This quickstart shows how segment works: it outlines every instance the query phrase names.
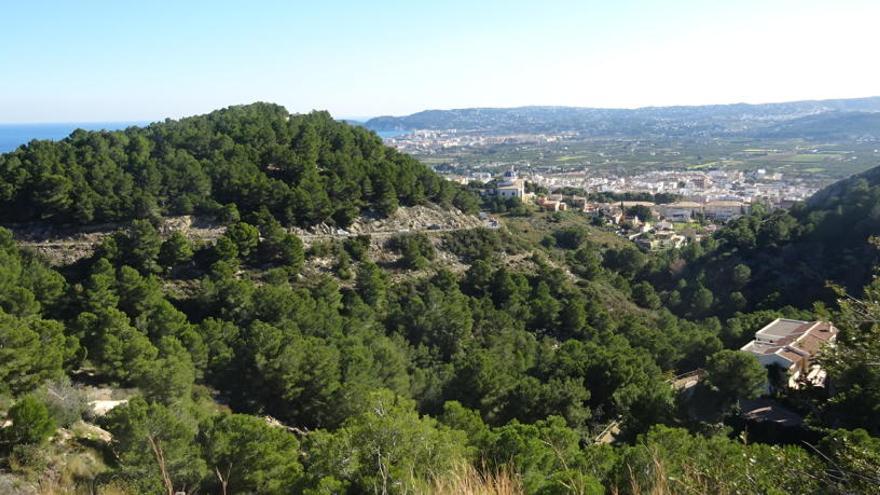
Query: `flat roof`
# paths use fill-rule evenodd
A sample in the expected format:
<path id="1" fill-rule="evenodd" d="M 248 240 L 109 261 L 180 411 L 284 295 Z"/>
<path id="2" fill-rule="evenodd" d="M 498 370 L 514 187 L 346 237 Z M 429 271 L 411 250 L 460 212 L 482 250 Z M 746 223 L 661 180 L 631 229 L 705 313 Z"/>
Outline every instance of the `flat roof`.
<path id="1" fill-rule="evenodd" d="M 704 206 L 700 203 L 687 201 L 680 201 L 682 202 L 668 203 L 670 204 L 661 205 L 659 206 L 670 208 L 696 208 Z"/>
<path id="2" fill-rule="evenodd" d="M 779 318 L 767 325 L 756 333 L 756 339 L 760 337 L 762 340 L 752 340 L 741 348 L 741 350 L 760 355 L 775 354 L 793 363 L 808 357 L 815 356 L 824 344 L 835 339 L 838 330 L 830 322 L 816 321 L 809 322 L 805 321 Z"/>
<path id="3" fill-rule="evenodd" d="M 756 332 L 756 336 L 781 337 L 786 337 L 802 333 L 805 331 L 804 325 L 811 325 L 814 323 L 805 321 L 781 318 L 778 318 Z"/>
<path id="4" fill-rule="evenodd" d="M 776 354 L 787 346 L 787 344 L 769 344 L 752 340 L 745 345 L 739 350 L 760 355 Z"/>

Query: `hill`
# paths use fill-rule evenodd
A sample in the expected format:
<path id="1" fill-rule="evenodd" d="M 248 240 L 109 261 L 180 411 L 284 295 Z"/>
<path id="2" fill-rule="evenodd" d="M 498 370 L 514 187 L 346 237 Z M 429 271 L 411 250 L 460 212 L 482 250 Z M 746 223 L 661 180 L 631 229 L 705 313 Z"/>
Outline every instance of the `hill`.
<path id="1" fill-rule="evenodd" d="M 477 198 L 446 183 L 411 158 L 385 148 L 373 133 L 336 122 L 326 114 L 288 115 L 280 106 L 256 104 L 114 133 L 76 132 L 61 143 L 36 142 L 3 156 L 0 180 L 5 218 L 31 220 L 42 227 L 28 231 L 0 229 L 0 492 L 25 493 L 468 493 L 461 485 L 502 480 L 523 493 L 717 493 L 858 492 L 872 483 L 877 452 L 880 376 L 866 358 L 838 360 L 827 368 L 840 393 L 791 398 L 802 414 L 822 413 L 815 425 L 866 430 L 800 430 L 790 434 L 821 441 L 821 452 L 780 444 L 779 436 L 743 425 L 735 403 L 757 395 L 768 375 L 754 357 L 724 349 L 776 314 L 785 296 L 806 305 L 813 294 L 804 267 L 861 280 L 877 260 L 864 237 L 878 229 L 880 186 L 862 177 L 809 208 L 750 215 L 723 228 L 717 237 L 662 255 L 648 253 L 579 212 L 545 212 L 525 203 L 484 201 L 500 213 L 484 220 L 452 210 L 449 204 Z M 880 339 L 847 340 L 860 329 L 844 306 L 833 318 L 842 327 L 840 349 L 847 356 L 872 355 Z M 695 420 L 676 374 L 705 369 L 699 407 L 712 415 Z M 49 238 L 63 250 L 86 242 L 89 248 L 49 266 L 39 253 Z M 774 308 L 746 314 L 728 312 L 733 292 L 755 303 L 737 309 Z M 807 310 L 783 309 L 789 317 L 813 318 Z"/>
<path id="2" fill-rule="evenodd" d="M 817 141 L 834 141 L 867 139 L 876 140 L 880 139 L 880 113 L 854 112 L 844 112 L 835 111 L 797 118 L 754 131 L 750 134 L 754 137 L 765 138 L 800 138 Z"/>
<path id="3" fill-rule="evenodd" d="M 828 282 L 840 285 L 854 295 L 873 280 L 880 257 L 877 240 L 880 235 L 880 166 L 834 184 L 818 192 L 805 204 L 800 204 L 789 210 L 767 211 L 759 205 L 751 214 L 728 223 L 711 238 L 670 258 L 645 278 L 666 289 L 666 300 L 685 300 L 677 305 L 679 314 L 687 314 L 692 310 L 686 302 L 688 295 L 706 287 L 716 296 L 714 306 L 706 311 L 718 315 L 729 315 L 736 311 L 779 308 L 788 305 L 800 308 L 809 308 L 816 302 L 834 305 L 838 295 L 827 287 Z"/>
<path id="4" fill-rule="evenodd" d="M 231 107 L 204 115 L 111 132 L 93 132 L 78 130 L 59 142 L 34 141 L 0 157 L 0 222 L 18 222 L 40 220 L 55 224 L 88 224 L 177 215 L 199 214 L 224 217 L 254 214 L 264 209 L 285 225 L 307 226 L 323 223 L 339 226 L 348 226 L 364 209 L 388 214 L 398 206 L 431 202 L 456 205 L 463 209 L 473 209 L 474 199 L 415 160 L 388 147 L 372 132 L 333 120 L 328 113 L 317 112 L 306 115 L 291 115 L 281 106 L 263 103 L 248 105 Z"/>
<path id="5" fill-rule="evenodd" d="M 402 117 L 383 116 L 371 119 L 364 124 L 367 128 L 380 131 L 425 129 L 432 130 L 456 129 L 463 132 L 506 133 L 578 132 L 586 136 L 649 135 L 694 136 L 738 134 L 771 127 L 777 123 L 824 113 L 880 112 L 880 97 L 854 99 L 807 101 L 751 105 L 743 104 L 696 106 L 650 107 L 631 109 L 614 109 L 562 107 L 476 108 L 448 110 L 429 110 Z"/>
<path id="6" fill-rule="evenodd" d="M 866 185 L 869 187 L 880 185 L 880 166 L 878 166 L 836 182 L 816 192 L 807 202 L 807 206 L 811 208 L 821 208 L 825 205 L 835 201 L 839 201 L 845 199 L 845 195 L 852 189 Z"/>

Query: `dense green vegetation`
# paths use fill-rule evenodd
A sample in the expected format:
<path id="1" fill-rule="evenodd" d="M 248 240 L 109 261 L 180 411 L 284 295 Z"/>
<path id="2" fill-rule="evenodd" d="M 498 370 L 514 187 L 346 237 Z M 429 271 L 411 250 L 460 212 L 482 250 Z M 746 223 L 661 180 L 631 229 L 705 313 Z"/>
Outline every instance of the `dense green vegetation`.
<path id="1" fill-rule="evenodd" d="M 817 302 L 833 305 L 838 295 L 826 285 L 831 281 L 856 294 L 873 279 L 880 254 L 877 241 L 880 230 L 880 186 L 871 175 L 844 181 L 818 193 L 813 201 L 789 210 L 766 211 L 758 207 L 749 215 L 731 222 L 715 236 L 679 251 L 670 252 L 665 258 L 646 266 L 640 276 L 664 290 L 662 295 L 670 308 L 678 314 L 699 317 L 710 315 L 729 316 L 736 312 L 779 308 L 787 305 L 807 309 Z"/>
<path id="2" fill-rule="evenodd" d="M 568 186 L 552 190 L 554 194 L 572 195 L 577 195 L 585 197 L 591 201 L 607 203 L 611 203 L 623 201 L 646 201 L 658 204 L 666 204 L 675 202 L 681 200 L 681 196 L 673 193 L 626 192 L 617 193 L 613 192 L 588 192 L 581 188 L 571 187 Z"/>
<path id="3" fill-rule="evenodd" d="M 36 141 L 0 157 L 0 220 L 7 222 L 36 220 L 83 224 L 195 213 L 209 214 L 224 218 L 266 210 L 285 225 L 311 225 L 325 222 L 346 227 L 364 208 L 388 215 L 398 207 L 431 201 L 471 210 L 476 206 L 474 199 L 409 157 L 383 146 L 381 140 L 370 131 L 335 121 L 327 113 L 317 112 L 306 115 L 289 115 L 283 107 L 264 103 L 229 108 L 205 115 L 112 132 L 89 132 L 78 130 L 60 142 Z"/>
<path id="4" fill-rule="evenodd" d="M 221 195 L 221 156 L 203 159 L 212 171 L 202 200 L 229 206 L 195 211 L 227 216 L 225 233 L 212 242 L 194 243 L 182 234 L 159 235 L 153 214 L 144 219 L 130 210 L 111 210 L 86 220 L 47 206 L 32 209 L 33 218 L 61 221 L 132 220 L 88 257 L 56 271 L 16 244 L 8 230 L 0 228 L 0 406 L 10 424 L 0 430 L 0 470 L 25 478 L 68 468 L 70 449 L 96 449 L 102 468 L 79 473 L 67 486 L 107 493 L 379 493 L 429 493 L 435 481 L 468 465 L 487 474 L 512 469 L 526 493 L 869 493 L 878 478 L 880 391 L 877 284 L 838 305 L 834 296 L 811 311 L 834 320 L 842 330 L 840 345 L 822 358 L 837 388 L 831 397 L 816 390 L 788 398 L 806 409 L 810 447 L 751 437 L 737 420 L 737 400 L 756 397 L 768 376 L 752 357 L 732 350 L 755 329 L 778 315 L 809 317 L 813 294 L 805 289 L 787 297 L 758 297 L 771 289 L 783 293 L 788 282 L 765 271 L 762 249 L 819 256 L 803 246 L 824 246 L 861 253 L 880 230 L 870 217 L 880 199 L 873 186 L 855 182 L 844 193 L 794 212 L 756 213 L 721 230 L 714 239 L 665 256 L 648 255 L 570 213 L 510 217 L 510 228 L 400 234 L 385 243 L 398 262 L 371 258 L 371 238 L 363 236 L 314 243 L 307 249 L 283 224 L 322 221 L 341 223 L 334 212 L 319 219 L 312 207 L 291 206 L 292 217 L 241 182 Z M 322 132 L 361 137 L 378 161 L 338 150 L 318 153 L 322 191 L 363 164 L 361 187 L 384 167 L 395 180 L 395 201 L 454 201 L 460 191 L 446 185 L 417 163 L 380 147 L 372 134 L 331 122 L 324 113 L 287 119 L 275 107 L 258 105 L 123 133 L 77 135 L 58 145 L 38 143 L 1 159 L 6 165 L 37 148 L 74 151 L 80 142 L 167 133 L 168 141 L 214 153 L 218 145 L 204 135 L 237 135 L 245 129 L 318 125 L 330 150 L 334 141 Z M 91 417 L 81 398 L 83 381 L 131 391 L 130 399 L 99 418 Z M 697 403 L 673 389 L 673 375 L 706 368 Z M 83 417 L 113 435 L 109 442 L 75 436 Z M 303 181 L 274 179 L 275 165 L 249 177 L 297 190 Z M 255 131 L 231 147 L 248 156 L 268 134 Z M 860 214 L 841 236 L 819 233 L 842 220 L 849 208 Z M 360 190 L 348 206 L 381 209 L 382 199 Z M 29 186 L 8 186 L 10 202 L 37 201 Z M 608 426 L 619 428 L 614 446 L 593 441 Z M 156 194 L 157 214 L 182 213 Z M 850 271 L 876 260 L 852 255 Z M 326 271 L 309 270 L 310 262 L 333 260 Z M 255 121 L 234 132 L 223 126 L 250 118 Z M 58 426 L 77 439 L 59 442 Z M 864 279 L 831 278 L 843 284 L 860 284 Z M 458 263 L 443 263 L 440 250 Z M 404 195 L 405 184 L 422 184 Z M 730 307 L 736 291 L 743 303 Z"/>

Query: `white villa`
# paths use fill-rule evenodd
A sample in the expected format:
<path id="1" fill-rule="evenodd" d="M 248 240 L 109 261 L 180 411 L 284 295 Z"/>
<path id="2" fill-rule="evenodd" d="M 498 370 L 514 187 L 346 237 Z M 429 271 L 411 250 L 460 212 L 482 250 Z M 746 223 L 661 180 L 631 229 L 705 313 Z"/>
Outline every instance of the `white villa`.
<path id="1" fill-rule="evenodd" d="M 826 374 L 814 361 L 822 347 L 835 343 L 838 331 L 831 322 L 815 321 L 810 322 L 790 319 L 778 318 L 756 332 L 755 339 L 742 347 L 741 351 L 755 354 L 761 364 L 767 367 L 777 365 L 788 372 L 788 387 L 797 388 L 804 381 L 816 386 L 824 386 Z"/>
<path id="2" fill-rule="evenodd" d="M 525 180 L 517 177 L 517 172 L 512 169 L 506 172 L 505 172 L 502 178 L 497 184 L 492 193 L 502 198 L 518 198 L 521 200 L 526 201 L 532 195 L 525 192 Z"/>

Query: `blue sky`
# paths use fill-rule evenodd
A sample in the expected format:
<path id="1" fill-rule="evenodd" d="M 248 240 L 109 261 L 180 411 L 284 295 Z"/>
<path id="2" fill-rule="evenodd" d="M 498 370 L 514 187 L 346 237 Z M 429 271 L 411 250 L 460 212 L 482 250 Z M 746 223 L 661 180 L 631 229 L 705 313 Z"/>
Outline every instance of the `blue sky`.
<path id="1" fill-rule="evenodd" d="M 413 113 L 422 109 L 482 106 L 557 105 L 628 107 L 654 105 L 781 101 L 799 99 L 880 95 L 880 72 L 875 51 L 880 44 L 880 2 L 875 0 L 597 1 L 325 1 L 100 1 L 0 0 L 0 122 L 96 121 L 149 120 L 195 114 L 237 103 L 272 100 L 297 113 L 322 108 L 342 117 Z"/>

